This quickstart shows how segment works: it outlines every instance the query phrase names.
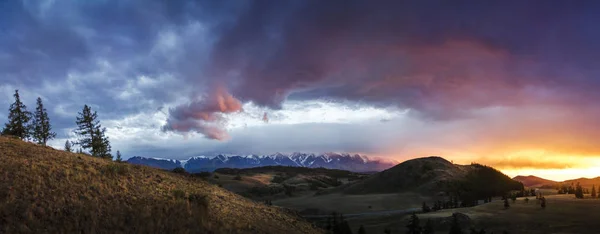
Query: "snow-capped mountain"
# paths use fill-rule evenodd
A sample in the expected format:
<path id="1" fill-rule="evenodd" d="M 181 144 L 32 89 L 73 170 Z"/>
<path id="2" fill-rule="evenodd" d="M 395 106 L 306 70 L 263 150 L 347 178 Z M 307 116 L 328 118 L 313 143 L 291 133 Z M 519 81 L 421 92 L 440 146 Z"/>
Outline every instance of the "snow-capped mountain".
<path id="1" fill-rule="evenodd" d="M 399 163 L 388 159 L 376 158 L 355 154 L 354 155 L 348 154 L 329 153 L 321 154 L 293 153 L 288 155 L 280 153 L 269 155 L 245 155 L 247 156 L 233 155 L 199 156 L 190 158 L 186 160 L 179 160 L 156 158 L 148 158 L 137 156 L 126 160 L 130 163 L 150 166 L 170 170 L 179 167 L 183 168 L 190 172 L 213 171 L 218 168 L 244 168 L 279 165 L 316 168 L 320 167 L 332 169 L 340 169 L 358 172 L 377 171 L 381 171 L 394 166 Z"/>

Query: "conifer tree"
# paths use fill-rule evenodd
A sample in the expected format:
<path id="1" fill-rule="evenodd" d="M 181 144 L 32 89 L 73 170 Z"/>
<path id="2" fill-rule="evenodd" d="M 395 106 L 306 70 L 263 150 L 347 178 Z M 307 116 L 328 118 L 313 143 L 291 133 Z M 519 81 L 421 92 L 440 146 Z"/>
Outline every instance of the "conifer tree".
<path id="1" fill-rule="evenodd" d="M 433 221 L 432 223 L 431 219 L 428 219 L 423 229 L 423 234 L 433 234 L 435 233 L 433 225 Z"/>
<path id="2" fill-rule="evenodd" d="M 597 196 L 595 185 L 593 185 L 592 188 L 591 192 L 591 196 L 592 198 L 596 198 Z"/>
<path id="3" fill-rule="evenodd" d="M 118 162 L 122 162 L 122 159 L 120 151 L 117 151 L 116 156 L 116 161 Z"/>
<path id="4" fill-rule="evenodd" d="M 9 110 L 8 123 L 6 123 L 1 135 L 10 135 L 15 136 L 23 140 L 29 138 L 30 134 L 30 129 L 29 122 L 31 118 L 31 113 L 26 110 L 26 106 L 21 102 L 18 90 L 15 90 L 15 95 L 14 93 L 15 102 L 10 106 Z"/>
<path id="5" fill-rule="evenodd" d="M 70 141 L 68 140 L 66 140 L 65 144 L 64 148 L 65 146 L 65 151 L 70 152 L 72 152 L 72 145 Z"/>
<path id="6" fill-rule="evenodd" d="M 449 234 L 461 234 L 463 233 L 459 223 L 458 220 L 458 216 L 457 214 L 453 214 L 452 217 L 452 221 L 450 229 Z"/>
<path id="7" fill-rule="evenodd" d="M 366 234 L 366 231 L 363 225 L 361 225 L 358 230 L 358 234 Z"/>
<path id="8" fill-rule="evenodd" d="M 421 228 L 419 219 L 417 215 L 413 213 L 409 219 L 409 221 L 406 227 L 407 227 L 407 234 L 420 234 L 421 232 Z"/>
<path id="9" fill-rule="evenodd" d="M 583 199 L 581 198 L 585 198 L 584 197 L 583 187 L 579 184 L 581 183 L 577 183 L 575 189 L 575 194 L 576 198 Z"/>
<path id="10" fill-rule="evenodd" d="M 94 113 L 89 106 L 85 105 L 82 112 L 78 113 L 77 120 L 76 122 L 78 127 L 75 131 L 80 137 L 78 144 L 84 149 L 89 149 L 92 156 L 100 157 L 105 158 L 113 158 L 110 154 L 111 149 L 109 140 L 105 135 L 106 129 L 102 127 L 97 119 L 97 114 L 94 110 Z"/>
<path id="11" fill-rule="evenodd" d="M 32 131 L 33 129 L 32 136 L 33 138 L 38 144 L 46 146 L 48 140 L 50 140 L 56 137 L 56 133 L 51 131 L 52 129 L 47 112 L 43 105 L 42 100 L 39 96 L 37 99 L 37 106 L 33 116 Z"/>

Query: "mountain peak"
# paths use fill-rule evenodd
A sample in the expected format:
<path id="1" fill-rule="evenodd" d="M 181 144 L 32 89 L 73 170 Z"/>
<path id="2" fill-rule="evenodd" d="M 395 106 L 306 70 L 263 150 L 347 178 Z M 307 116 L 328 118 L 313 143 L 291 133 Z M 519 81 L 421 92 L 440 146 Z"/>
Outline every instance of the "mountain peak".
<path id="1" fill-rule="evenodd" d="M 266 166 L 294 166 L 314 168 L 320 167 L 332 169 L 338 169 L 361 172 L 374 171 L 380 171 L 394 166 L 395 162 L 378 158 L 372 158 L 356 154 L 352 155 L 347 153 L 334 153 L 330 152 L 321 154 L 305 153 L 296 152 L 288 155 L 279 152 L 268 155 L 252 155 L 244 156 L 219 154 L 214 157 L 209 157 L 205 156 L 199 157 L 193 157 L 187 160 L 176 160 L 156 158 L 133 157 L 128 160 L 129 163 L 147 165 L 169 170 L 178 167 L 182 167 L 190 172 L 212 171 L 218 168 L 244 168 Z"/>

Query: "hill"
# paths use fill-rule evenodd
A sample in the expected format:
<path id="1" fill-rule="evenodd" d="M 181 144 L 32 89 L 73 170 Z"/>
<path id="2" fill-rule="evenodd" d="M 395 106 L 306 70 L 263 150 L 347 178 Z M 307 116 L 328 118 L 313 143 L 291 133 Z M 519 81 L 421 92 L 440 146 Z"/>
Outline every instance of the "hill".
<path id="1" fill-rule="evenodd" d="M 517 176 L 512 179 L 521 182 L 524 186 L 529 187 L 541 187 L 554 186 L 559 183 L 558 182 L 550 180 L 545 179 L 531 175 L 527 176 Z"/>
<path id="2" fill-rule="evenodd" d="M 515 181 L 493 168 L 477 164 L 465 165 L 456 165 L 440 157 L 427 157 L 408 160 L 389 169 L 372 175 L 366 179 L 338 187 L 337 190 L 347 194 L 367 194 L 382 193 L 417 192 L 430 195 L 442 193 L 457 196 L 475 195 L 478 198 L 501 195 L 511 190 L 519 190 L 523 189 L 523 185 L 519 182 Z"/>
<path id="3" fill-rule="evenodd" d="M 288 166 L 314 168 L 321 168 L 336 169 L 360 172 L 381 171 L 390 168 L 398 163 L 395 161 L 386 159 L 371 157 L 355 154 L 353 155 L 344 153 L 340 154 L 336 153 L 312 154 L 302 153 L 293 153 L 288 155 L 280 153 L 269 155 L 246 155 L 248 156 L 232 155 L 200 156 L 190 158 L 186 160 L 180 160 L 156 158 L 149 158 L 136 156 L 128 159 L 128 163 L 150 166 L 169 170 L 180 167 L 191 173 L 195 173 L 205 171 L 211 172 L 219 168 L 247 168 L 269 166 Z"/>
<path id="4" fill-rule="evenodd" d="M 36 145 L 12 138 L 0 137 L 0 219 L 0 233 L 184 233 L 322 233 L 287 210 L 256 203 L 197 178 L 181 175 L 143 166 L 118 163 L 81 154 L 75 154 Z"/>
<path id="5" fill-rule="evenodd" d="M 208 179 L 211 182 L 222 185 L 222 187 L 247 197 L 258 200 L 269 199 L 269 200 L 278 199 L 304 194 L 323 189 L 332 188 L 340 185 L 349 181 L 359 180 L 368 176 L 367 174 L 352 172 L 343 170 L 320 168 L 290 167 L 292 166 L 265 166 L 267 167 L 243 168 L 245 169 L 231 168 L 221 168 L 214 171 L 214 176 Z"/>
<path id="6" fill-rule="evenodd" d="M 584 188 L 590 188 L 594 185 L 599 186 L 600 184 L 600 177 L 592 178 L 582 178 L 567 180 L 561 182 L 549 180 L 534 176 L 530 175 L 531 176 L 517 176 L 512 179 L 523 183 L 526 187 L 549 188 L 556 188 L 562 185 L 568 186 L 571 185 L 576 185 L 577 183 L 581 184 Z"/>
<path id="7" fill-rule="evenodd" d="M 582 178 L 570 180 L 568 180 L 558 183 L 568 185 L 572 184 L 574 185 L 578 183 L 582 185 L 581 186 L 588 188 L 591 188 L 594 184 L 597 188 L 600 184 L 600 177 L 595 177 L 597 178 Z"/>

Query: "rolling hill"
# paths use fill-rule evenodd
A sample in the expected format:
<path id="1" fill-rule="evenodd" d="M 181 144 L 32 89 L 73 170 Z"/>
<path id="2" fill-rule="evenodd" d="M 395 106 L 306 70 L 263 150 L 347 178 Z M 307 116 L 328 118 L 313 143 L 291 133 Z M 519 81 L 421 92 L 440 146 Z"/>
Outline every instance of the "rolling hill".
<path id="1" fill-rule="evenodd" d="M 599 186 L 600 184 L 600 177 L 592 178 L 581 178 L 562 181 L 557 181 L 549 180 L 534 176 L 530 175 L 531 176 L 517 176 L 512 179 L 522 182 L 526 187 L 545 188 L 555 188 L 561 185 L 574 185 L 578 183 L 582 185 L 583 187 L 590 188 L 594 185 Z"/>
<path id="2" fill-rule="evenodd" d="M 143 166 L 118 163 L 81 154 L 70 153 L 6 137 L 0 137 L 0 210 L 0 233 L 211 233 L 323 233 L 290 211 L 282 208 L 267 206 L 249 200 L 199 179 Z"/>
<path id="3" fill-rule="evenodd" d="M 524 186 L 529 187 L 541 187 L 550 186 L 554 186 L 559 183 L 558 182 L 550 180 L 545 179 L 531 175 L 527 176 L 517 176 L 512 179 L 521 182 Z"/>
<path id="4" fill-rule="evenodd" d="M 368 178 L 341 186 L 333 190 L 348 194 L 368 194 L 381 193 L 416 192 L 427 194 L 437 194 L 441 192 L 447 192 L 461 193 L 476 191 L 490 196 L 494 195 L 498 195 L 511 190 L 519 190 L 523 188 L 521 183 L 513 180 L 495 169 L 477 164 L 467 165 L 456 165 L 440 157 L 428 157 L 409 160 L 395 166 L 387 170 L 372 175 Z"/>

